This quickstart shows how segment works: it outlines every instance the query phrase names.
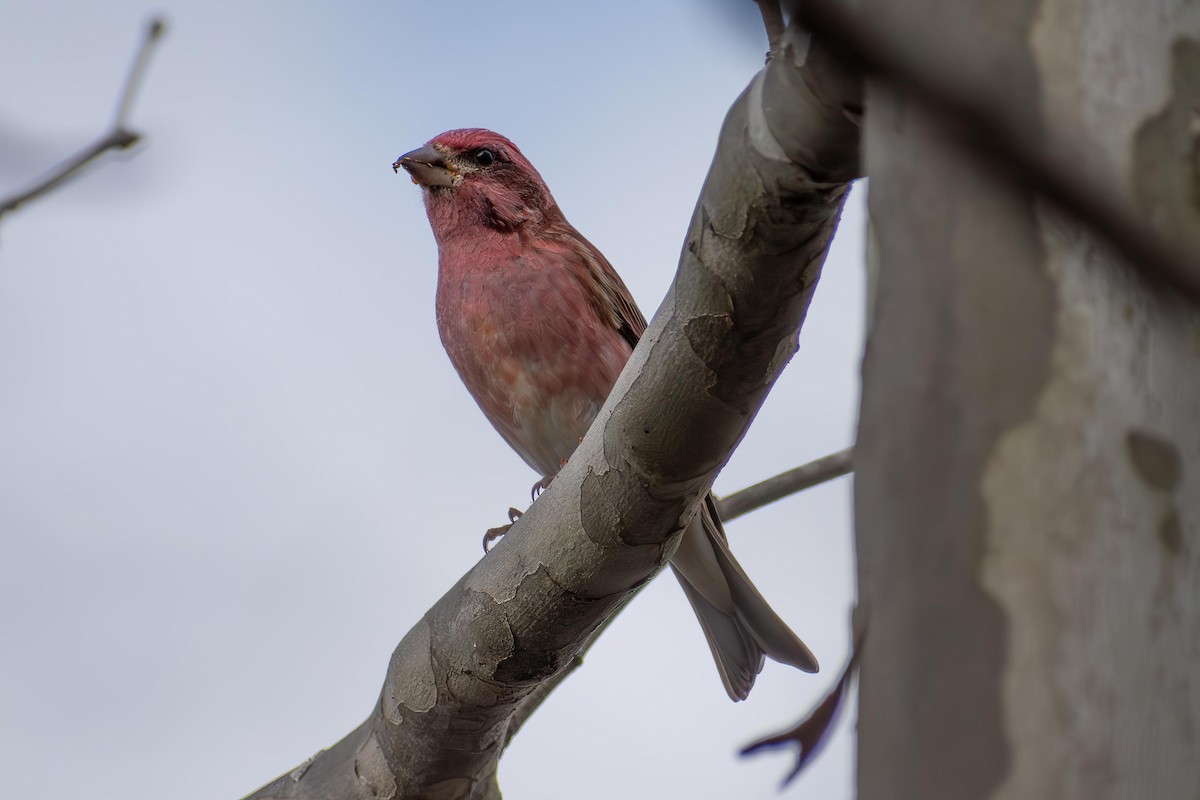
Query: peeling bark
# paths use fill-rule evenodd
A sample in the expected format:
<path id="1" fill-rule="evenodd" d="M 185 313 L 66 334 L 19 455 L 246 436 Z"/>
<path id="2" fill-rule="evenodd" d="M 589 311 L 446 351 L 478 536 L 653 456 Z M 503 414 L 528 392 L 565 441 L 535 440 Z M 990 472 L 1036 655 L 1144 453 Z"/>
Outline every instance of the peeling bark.
<path id="1" fill-rule="evenodd" d="M 796 338 L 848 188 L 858 171 L 858 129 L 841 111 L 861 101 L 858 81 L 804 35 L 789 29 L 776 56 L 731 108 L 691 225 L 674 284 L 585 440 L 553 483 L 494 550 L 461 579 L 403 639 L 392 658 L 379 703 L 369 720 L 327 752 L 254 793 L 251 798 L 499 798 L 494 772 L 512 724 L 519 724 L 596 632 L 663 564 L 712 481 L 746 431 L 770 387 L 796 346 Z"/>
<path id="2" fill-rule="evenodd" d="M 858 787 L 863 799 L 1195 797 L 1200 789 L 1200 671 L 1200 309 L 1165 290 L 1149 286 L 1087 231 L 1065 221 L 1029 193 L 950 145 L 938 125 L 911 102 L 871 88 L 864 143 L 878 268 L 856 452 L 855 501 L 861 601 L 871 620 L 861 670 Z M 1200 27 L 1200 6 L 1181 0 L 1136 4 L 1074 0 L 1012 3 L 862 0 L 857 4 L 915 47 L 949 55 L 969 82 L 1055 141 L 1073 142 L 1073 157 L 1161 233 L 1199 253 L 1200 205 L 1194 183 L 1199 79 L 1193 35 Z M 956 33 L 953 41 L 920 32 L 920 21 L 936 19 Z"/>

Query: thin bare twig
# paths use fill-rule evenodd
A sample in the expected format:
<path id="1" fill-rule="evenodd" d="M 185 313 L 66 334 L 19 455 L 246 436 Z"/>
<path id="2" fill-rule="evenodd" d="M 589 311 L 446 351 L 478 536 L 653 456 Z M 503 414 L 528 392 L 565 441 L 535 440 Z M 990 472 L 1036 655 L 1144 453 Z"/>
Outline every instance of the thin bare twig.
<path id="1" fill-rule="evenodd" d="M 877 30 L 869 20 L 842 4 L 823 0 L 806 0 L 792 4 L 794 19 L 827 44 L 837 49 L 848 62 L 941 113 L 961 141 L 998 166 L 997 170 L 1006 180 L 1024 185 L 1089 226 L 1097 236 L 1104 238 L 1144 277 L 1167 285 L 1194 302 L 1200 302 L 1200 256 L 1160 237 L 1110 198 L 1113 194 L 1085 173 L 1050 155 L 1060 150 L 1047 145 L 1043 137 L 1032 137 L 1016 120 L 988 102 L 991 95 L 977 87 L 959 87 L 953 78 L 962 72 L 940 62 L 926 49 L 918 53 L 908 51 L 904 43 Z"/>
<path id="2" fill-rule="evenodd" d="M 109 150 L 126 150 L 140 141 L 141 135 L 127 128 L 127 120 L 153 47 L 162 38 L 165 28 L 162 18 L 154 18 L 147 25 L 135 59 L 122 89 L 111 126 L 103 136 L 57 166 L 30 188 L 0 201 L 0 217 L 53 190 L 78 174 L 87 166 Z"/>
<path id="3" fill-rule="evenodd" d="M 717 504 L 723 521 L 729 521 L 787 496 L 852 472 L 853 447 L 851 447 L 792 469 L 720 499 Z"/>
<path id="4" fill-rule="evenodd" d="M 128 74 L 113 121 L 113 129 L 124 129 L 142 79 L 145 73 L 153 47 L 162 37 L 165 32 L 165 21 L 161 18 L 155 17 L 148 22 L 137 54 Z"/>

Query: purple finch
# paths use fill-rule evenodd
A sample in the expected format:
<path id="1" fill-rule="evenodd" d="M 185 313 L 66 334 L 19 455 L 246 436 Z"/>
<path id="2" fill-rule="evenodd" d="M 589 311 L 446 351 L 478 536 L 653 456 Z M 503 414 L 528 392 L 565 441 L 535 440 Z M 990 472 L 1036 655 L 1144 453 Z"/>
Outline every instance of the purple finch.
<path id="1" fill-rule="evenodd" d="M 546 480 L 553 476 L 578 445 L 616 381 L 647 324 L 625 285 L 604 256 L 568 223 L 536 169 L 510 140 L 485 129 L 446 131 L 422 147 L 400 157 L 392 166 L 405 169 L 423 189 L 425 205 L 440 254 L 435 314 L 441 338 L 450 359 L 483 413 L 512 448 Z M 731 554 L 710 494 L 685 532 L 671 564 L 700 621 L 727 692 L 735 700 L 745 699 L 766 657 L 812 672 L 818 668 L 812 653 L 767 604 Z"/>

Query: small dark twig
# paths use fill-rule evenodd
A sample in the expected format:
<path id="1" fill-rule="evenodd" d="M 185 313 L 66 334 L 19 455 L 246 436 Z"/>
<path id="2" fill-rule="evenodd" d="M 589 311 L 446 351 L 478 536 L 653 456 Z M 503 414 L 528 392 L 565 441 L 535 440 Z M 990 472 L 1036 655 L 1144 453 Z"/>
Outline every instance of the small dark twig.
<path id="1" fill-rule="evenodd" d="M 786 787 L 820 751 L 828 741 L 835 724 L 844 708 L 849 686 L 855 676 L 866 630 L 864 625 L 856 637 L 850 657 L 837 683 L 812 712 L 791 729 L 755 742 L 742 749 L 739 754 L 743 757 L 767 750 L 793 745 L 797 746 L 797 759 L 792 769 L 783 779 L 781 788 Z"/>
<path id="2" fill-rule="evenodd" d="M 1031 137 L 1015 120 L 987 100 L 992 96 L 976 87 L 960 87 L 953 78 L 962 72 L 939 62 L 927 49 L 918 54 L 910 51 L 902 42 L 875 29 L 866 17 L 830 0 L 805 0 L 791 4 L 795 20 L 829 45 L 839 50 L 849 63 L 942 114 L 962 142 L 992 161 L 1005 179 L 1026 186 L 1089 226 L 1099 236 L 1106 239 L 1142 276 L 1166 284 L 1194 302 L 1200 302 L 1200 257 L 1162 238 L 1110 198 L 1112 194 L 1089 176 L 1050 154 L 1062 151 L 1047 144 L 1043 137 Z"/>
<path id="3" fill-rule="evenodd" d="M 785 24 L 779 0 L 754 0 L 759 8 L 768 37 L 769 49 L 767 56 L 769 60 L 777 51 L 779 41 L 785 29 Z"/>
<path id="4" fill-rule="evenodd" d="M 124 129 L 143 76 L 146 70 L 153 47 L 162 37 L 165 32 L 165 22 L 161 17 L 155 17 L 148 21 L 141 44 L 129 72 L 114 116 L 113 125 L 114 130 Z"/>
<path id="5" fill-rule="evenodd" d="M 785 472 L 718 500 L 718 509 L 723 520 L 728 521 L 795 493 L 847 474 L 853 471 L 853 448 L 847 448 Z"/>
<path id="6" fill-rule="evenodd" d="M 162 18 L 154 18 L 148 24 L 134 61 L 123 87 L 110 128 L 102 137 L 57 166 L 30 188 L 0 201 L 0 217 L 49 192 L 76 176 L 87 166 L 109 150 L 125 150 L 139 142 L 142 135 L 128 129 L 127 120 L 153 47 L 162 38 L 165 28 Z"/>

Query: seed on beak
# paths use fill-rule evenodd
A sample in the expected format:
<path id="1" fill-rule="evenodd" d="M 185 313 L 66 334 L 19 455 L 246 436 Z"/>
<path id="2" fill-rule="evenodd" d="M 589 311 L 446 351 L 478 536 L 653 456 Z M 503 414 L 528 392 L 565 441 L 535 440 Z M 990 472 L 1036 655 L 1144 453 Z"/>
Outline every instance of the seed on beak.
<path id="1" fill-rule="evenodd" d="M 403 155 L 393 163 L 394 170 L 405 169 L 410 175 L 414 183 L 423 186 L 435 186 L 452 187 L 457 183 L 458 173 L 448 166 L 441 153 L 429 144 Z"/>

